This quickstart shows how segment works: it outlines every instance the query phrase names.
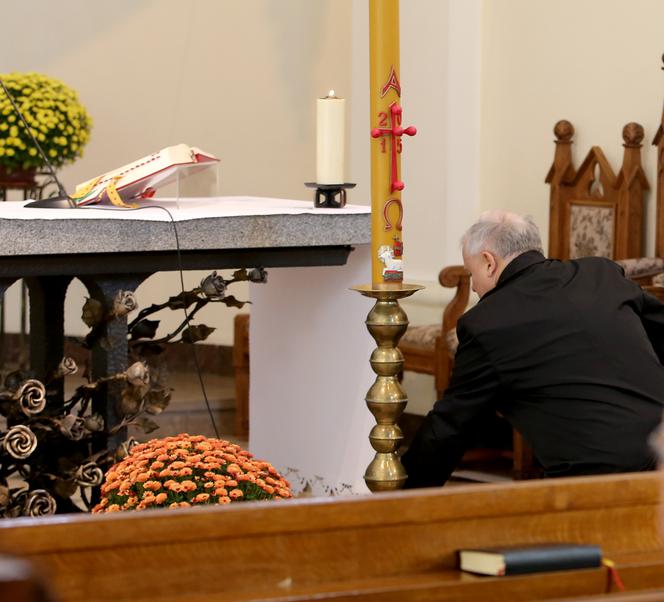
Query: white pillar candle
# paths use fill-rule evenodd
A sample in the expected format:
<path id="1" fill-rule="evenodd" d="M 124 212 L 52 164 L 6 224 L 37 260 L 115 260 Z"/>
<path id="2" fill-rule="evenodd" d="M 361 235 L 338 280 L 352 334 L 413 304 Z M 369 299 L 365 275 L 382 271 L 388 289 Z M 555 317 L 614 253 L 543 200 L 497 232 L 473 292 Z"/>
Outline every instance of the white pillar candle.
<path id="1" fill-rule="evenodd" d="M 317 157 L 316 184 L 344 184 L 344 152 L 345 100 L 336 96 L 331 89 L 327 97 L 317 99 Z"/>

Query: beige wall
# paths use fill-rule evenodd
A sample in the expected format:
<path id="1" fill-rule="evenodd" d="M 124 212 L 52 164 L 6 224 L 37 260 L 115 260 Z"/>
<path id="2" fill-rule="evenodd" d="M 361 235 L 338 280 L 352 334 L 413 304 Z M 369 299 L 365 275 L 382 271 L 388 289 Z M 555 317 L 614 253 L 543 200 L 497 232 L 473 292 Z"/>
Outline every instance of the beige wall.
<path id="1" fill-rule="evenodd" d="M 311 193 L 302 184 L 315 176 L 315 99 L 332 87 L 342 95 L 350 95 L 350 42 L 351 0 L 187 0 L 116 0 L 112 2 L 91 2 L 87 0 L 28 0 L 3 3 L 0 72 L 34 70 L 57 76 L 76 89 L 94 119 L 93 135 L 83 158 L 61 172 L 67 187 L 168 145 L 183 142 L 206 149 L 222 158 L 221 193 L 310 199 Z M 179 291 L 176 274 L 157 275 L 138 290 L 143 307 Z M 215 306 L 202 318 L 219 329 L 209 340 L 219 343 L 231 343 L 231 310 Z M 84 330 L 79 318 L 84 289 L 76 283 L 71 287 L 67 313 L 67 331 L 74 334 Z M 9 328 L 17 328 L 16 290 L 10 292 Z M 186 286 L 194 286 L 204 274 L 186 274 Z M 248 291 L 237 290 L 238 297 L 246 297 Z"/>
<path id="2" fill-rule="evenodd" d="M 406 123 L 418 127 L 417 136 L 403 140 L 402 171 L 406 187 L 402 195 L 404 206 L 404 266 L 408 281 L 426 285 L 425 289 L 403 303 L 412 322 L 424 323 L 440 319 L 440 307 L 451 295 L 437 283 L 438 273 L 443 266 L 459 262 L 458 234 L 471 223 L 479 208 L 479 172 L 480 0 L 408 0 L 400 3 L 402 104 Z M 371 128 L 369 110 L 368 0 L 353 0 L 353 49 L 352 63 L 353 93 L 351 138 L 352 176 L 360 184 L 353 192 L 354 202 L 370 202 L 369 142 L 368 133 Z"/>
<path id="3" fill-rule="evenodd" d="M 502 207 L 534 215 L 548 240 L 548 189 L 543 182 L 553 157 L 553 124 L 562 117 L 570 120 L 576 128 L 574 151 L 577 166 L 593 144 L 601 146 L 615 170 L 619 167 L 622 156 L 622 126 L 630 121 L 637 121 L 645 127 L 643 157 L 647 176 L 654 187 L 656 152 L 651 143 L 660 118 L 664 93 L 664 73 L 660 70 L 664 16 L 664 1 L 654 0 L 483 0 L 482 44 L 481 157 L 480 197 L 482 209 Z M 648 233 L 646 250 L 652 255 L 654 249 L 653 230 L 654 210 L 652 194 L 648 198 Z"/>
<path id="4" fill-rule="evenodd" d="M 301 183 L 314 175 L 314 99 L 332 86 L 349 100 L 349 177 L 359 185 L 351 194 L 352 203 L 369 204 L 368 0 L 189 0 L 117 0 L 113 2 L 26 0 L 4 6 L 0 42 L 0 71 L 36 69 L 61 78 L 77 89 L 96 121 L 93 136 L 84 158 L 62 172 L 67 186 L 166 145 L 182 141 L 202 147 L 222 157 L 221 193 L 310 198 Z M 614 165 L 621 159 L 621 126 L 632 119 L 644 125 L 648 144 L 658 124 L 664 89 L 664 75 L 659 68 L 664 2 L 653 0 L 405 0 L 401 1 L 401 73 L 405 119 L 419 128 L 417 137 L 406 140 L 403 158 L 407 279 L 429 286 L 405 305 L 413 323 L 436 320 L 447 295 L 435 281 L 441 266 L 459 261 L 458 238 L 480 209 L 500 207 L 533 214 L 547 236 L 548 189 L 542 182 L 553 156 L 553 123 L 564 116 L 577 126 L 576 156 L 579 161 L 593 143 L 601 145 Z M 143 306 L 178 290 L 175 275 L 161 275 L 139 289 Z M 206 320 L 219 328 L 212 341 L 230 343 L 230 311 L 215 308 Z M 79 299 L 68 304 L 67 331 L 81 331 Z M 649 144 L 643 150 L 648 178 L 654 182 L 654 150 Z M 201 274 L 187 274 L 187 286 L 194 286 Z M 26 38 L 20 23 L 30 21 L 30 38 Z M 653 252 L 652 225 L 646 243 Z M 9 318 L 16 325 L 16 302 Z M 649 197 L 650 225 L 655 210 Z"/>

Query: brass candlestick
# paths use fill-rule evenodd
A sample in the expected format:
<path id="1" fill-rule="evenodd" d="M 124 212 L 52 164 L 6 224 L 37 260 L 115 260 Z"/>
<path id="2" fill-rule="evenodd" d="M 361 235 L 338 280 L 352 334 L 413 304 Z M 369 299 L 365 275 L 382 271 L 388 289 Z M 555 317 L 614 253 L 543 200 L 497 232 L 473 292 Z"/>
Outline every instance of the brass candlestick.
<path id="1" fill-rule="evenodd" d="M 367 316 L 366 322 L 367 328 L 377 344 L 377 348 L 371 353 L 370 363 L 377 377 L 367 394 L 365 400 L 377 423 L 371 430 L 369 438 L 376 455 L 367 468 L 364 477 L 366 484 L 372 492 L 396 490 L 402 488 L 407 475 L 396 453 L 404 436 L 397 422 L 407 403 L 407 396 L 400 383 L 398 377 L 402 370 L 404 361 L 403 356 L 397 346 L 409 323 L 405 312 L 398 303 L 399 299 L 407 297 L 424 287 L 418 285 L 402 284 L 404 285 L 364 286 L 352 287 L 364 296 L 376 299 L 376 303 Z"/>

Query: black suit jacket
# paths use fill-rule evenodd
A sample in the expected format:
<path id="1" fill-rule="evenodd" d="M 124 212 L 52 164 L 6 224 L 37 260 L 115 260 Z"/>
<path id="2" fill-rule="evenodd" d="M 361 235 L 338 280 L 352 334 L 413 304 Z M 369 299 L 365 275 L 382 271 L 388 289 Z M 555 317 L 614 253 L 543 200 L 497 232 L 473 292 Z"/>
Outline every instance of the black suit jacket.
<path id="1" fill-rule="evenodd" d="M 407 487 L 442 485 L 449 477 L 465 450 L 468 438 L 483 419 L 499 410 L 530 444 L 548 476 L 645 470 L 654 467 L 655 459 L 647 439 L 661 420 L 664 403 L 664 305 L 623 276 L 622 269 L 607 258 L 587 258 L 570 261 L 547 260 L 538 252 L 530 251 L 515 258 L 506 266 L 495 287 L 457 322 L 459 345 L 449 388 L 429 413 L 402 461 L 408 473 Z"/>

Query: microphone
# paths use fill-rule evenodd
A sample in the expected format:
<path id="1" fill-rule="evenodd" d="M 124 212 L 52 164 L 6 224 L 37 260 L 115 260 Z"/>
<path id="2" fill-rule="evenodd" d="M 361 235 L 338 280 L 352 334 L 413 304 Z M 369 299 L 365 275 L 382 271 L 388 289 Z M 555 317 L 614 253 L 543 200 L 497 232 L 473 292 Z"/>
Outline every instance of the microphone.
<path id="1" fill-rule="evenodd" d="M 19 118 L 45 164 L 58 188 L 59 196 L 51 197 L 45 199 L 33 201 L 25 205 L 25 207 L 36 208 L 78 208 L 73 199 L 68 195 L 64 187 L 59 179 L 53 166 L 46 154 L 41 147 L 37 139 L 32 132 L 24 116 L 18 107 L 12 95 L 0 77 L 0 86 L 8 98 L 15 112 Z"/>

